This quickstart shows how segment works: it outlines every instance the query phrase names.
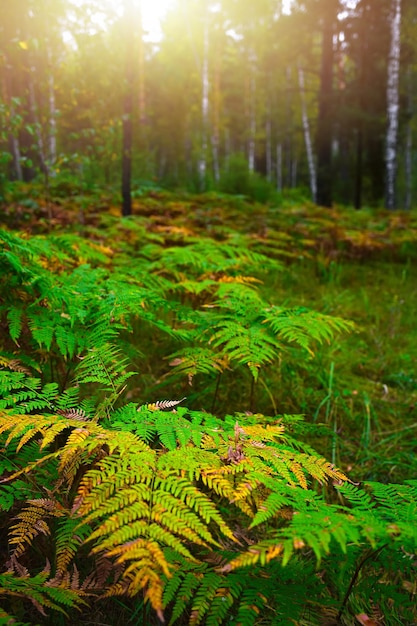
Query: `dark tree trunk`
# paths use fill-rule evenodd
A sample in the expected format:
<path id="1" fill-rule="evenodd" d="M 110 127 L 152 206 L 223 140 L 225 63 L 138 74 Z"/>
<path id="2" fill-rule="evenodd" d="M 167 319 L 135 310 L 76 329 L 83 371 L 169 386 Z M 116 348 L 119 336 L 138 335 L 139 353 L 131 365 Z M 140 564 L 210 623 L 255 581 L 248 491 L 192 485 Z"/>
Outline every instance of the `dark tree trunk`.
<path id="1" fill-rule="evenodd" d="M 323 13 L 322 40 L 322 54 L 320 78 L 319 104 L 316 148 L 317 156 L 317 203 L 322 206 L 331 207 L 332 203 L 332 144 L 333 108 L 332 104 L 333 88 L 333 66 L 334 62 L 333 33 L 334 21 L 336 16 L 337 0 L 322 0 Z"/>
<path id="2" fill-rule="evenodd" d="M 133 0 L 124 0 L 124 30 L 126 38 L 126 61 L 124 93 L 124 104 L 122 132 L 123 136 L 122 143 L 122 216 L 128 216 L 132 214 L 131 183 L 132 157 L 133 122 L 132 118 L 133 114 L 133 105 L 134 97 L 133 90 L 135 61 L 134 48 L 134 13 Z"/>

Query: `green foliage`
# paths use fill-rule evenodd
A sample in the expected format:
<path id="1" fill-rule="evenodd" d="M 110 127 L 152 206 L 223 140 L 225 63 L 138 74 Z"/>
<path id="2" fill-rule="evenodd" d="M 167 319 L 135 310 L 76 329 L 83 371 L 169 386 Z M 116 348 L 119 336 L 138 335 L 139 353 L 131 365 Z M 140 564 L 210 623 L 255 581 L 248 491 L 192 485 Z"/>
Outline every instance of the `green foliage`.
<path id="1" fill-rule="evenodd" d="M 221 174 L 219 185 L 219 190 L 224 193 L 245 196 L 257 202 L 264 203 L 268 202 L 276 197 L 273 186 L 263 177 L 256 172 L 250 172 L 247 159 L 243 154 L 234 154 L 228 160 Z"/>
<path id="2" fill-rule="evenodd" d="M 232 619 L 241 624 L 321 624 L 332 619 L 351 626 L 355 615 L 383 610 L 388 626 L 393 609 L 404 623 L 413 623 L 413 558 L 416 548 L 416 483 L 386 484 L 369 481 L 359 488 L 336 465 L 340 408 L 348 407 L 325 353 L 347 355 L 336 335 L 353 329 L 337 301 L 320 312 L 282 297 L 293 259 L 290 248 L 298 235 L 235 233 L 228 224 L 218 223 L 210 237 L 198 231 L 197 220 L 217 222 L 212 197 L 188 229 L 180 220 L 167 226 L 145 217 L 118 222 L 107 216 L 85 227 L 85 238 L 71 234 L 28 237 L 2 231 L 0 323 L 3 331 L 0 348 L 0 519 L 8 545 L 1 552 L 9 580 L 26 580 L 20 596 L 29 600 L 15 619 L 30 620 L 29 604 L 50 614 L 39 618 L 48 623 L 62 606 L 72 617 L 77 603 L 98 597 L 111 612 L 115 596 L 123 596 L 127 615 L 141 609 L 149 622 L 164 617 L 170 624 L 226 624 Z M 305 398 L 308 385 L 313 399 L 324 389 L 325 396 L 314 407 L 317 421 L 325 410 L 326 425 L 283 412 Z M 5 585 L 4 612 L 14 615 L 14 589 Z M 332 441 L 332 463 L 316 451 Z M 273 418 L 254 411 L 272 405 Z M 171 211 L 183 211 L 183 206 L 167 200 Z M 319 266 L 320 281 L 332 279 Z"/>

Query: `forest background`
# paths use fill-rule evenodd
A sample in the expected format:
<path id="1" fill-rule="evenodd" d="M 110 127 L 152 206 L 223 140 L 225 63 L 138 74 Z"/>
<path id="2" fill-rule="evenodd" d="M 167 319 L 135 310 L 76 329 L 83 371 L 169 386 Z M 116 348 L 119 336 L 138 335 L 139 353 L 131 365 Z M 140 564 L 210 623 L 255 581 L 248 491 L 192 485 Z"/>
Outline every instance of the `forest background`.
<path id="1" fill-rule="evenodd" d="M 233 193 L 253 193 L 262 201 L 275 190 L 302 188 L 321 205 L 330 206 L 333 201 L 345 204 L 410 208 L 416 183 L 413 177 L 416 86 L 416 7 L 413 1 L 367 0 L 354 1 L 324 0 L 293 2 L 289 13 L 283 2 L 264 0 L 255 3 L 233 0 L 218 2 L 185 1 L 174 4 L 162 20 L 163 36 L 157 44 L 150 42 L 143 29 L 139 3 L 41 1 L 33 3 L 22 0 L 12 4 L 3 3 L 1 31 L 2 121 L 2 180 L 30 180 L 41 171 L 47 178 L 75 174 L 81 185 L 113 184 L 118 180 L 123 154 L 126 159 L 133 145 L 132 178 L 197 191 L 219 189 Z"/>
<path id="2" fill-rule="evenodd" d="M 142 27 L 146 4 L 69 0 L 4 0 L 0 4 L 0 477 L 0 624 L 139 624 L 206 625 L 391 626 L 416 624 L 417 468 L 416 460 L 417 340 L 415 327 L 417 222 L 415 214 L 417 7 L 413 0 L 303 0 L 285 4 L 277 0 L 176 0 L 165 15 L 157 42 Z"/>

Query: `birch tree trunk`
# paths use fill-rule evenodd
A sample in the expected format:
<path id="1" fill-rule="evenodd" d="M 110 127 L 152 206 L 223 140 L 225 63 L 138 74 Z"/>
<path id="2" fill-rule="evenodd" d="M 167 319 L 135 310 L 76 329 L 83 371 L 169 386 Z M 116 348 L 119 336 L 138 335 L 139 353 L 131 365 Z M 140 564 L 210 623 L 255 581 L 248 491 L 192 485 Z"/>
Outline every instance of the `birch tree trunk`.
<path id="1" fill-rule="evenodd" d="M 397 167 L 397 149 L 399 118 L 399 85 L 400 63 L 401 9 L 401 0 L 392 0 L 391 31 L 391 42 L 388 66 L 387 89 L 387 115 L 388 123 L 386 139 L 386 195 L 385 202 L 386 208 L 391 210 L 395 209 L 395 187 Z"/>
<path id="2" fill-rule="evenodd" d="M 316 202 L 317 196 L 317 188 L 316 171 L 311 137 L 310 128 L 305 95 L 305 83 L 304 72 L 301 66 L 298 67 L 298 73 L 301 103 L 302 121 L 308 164 L 311 194 L 313 202 Z"/>

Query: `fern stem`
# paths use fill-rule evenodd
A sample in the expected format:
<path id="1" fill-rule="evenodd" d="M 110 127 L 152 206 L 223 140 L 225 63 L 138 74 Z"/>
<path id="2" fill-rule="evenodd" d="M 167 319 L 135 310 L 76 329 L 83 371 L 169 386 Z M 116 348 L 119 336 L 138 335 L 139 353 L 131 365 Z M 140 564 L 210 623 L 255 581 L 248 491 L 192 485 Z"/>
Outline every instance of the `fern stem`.
<path id="1" fill-rule="evenodd" d="M 330 418 L 331 412 L 331 402 L 333 395 L 333 391 L 334 369 L 334 362 L 331 362 L 330 368 L 329 379 L 328 391 L 326 409 L 326 423 L 328 423 Z"/>
<path id="2" fill-rule="evenodd" d="M 252 377 L 251 384 L 250 396 L 249 409 L 252 414 L 254 412 L 255 396 L 255 384 L 256 382 L 254 377 Z"/>
<path id="3" fill-rule="evenodd" d="M 259 380 L 265 389 L 267 393 L 273 407 L 274 413 L 276 416 L 278 413 L 278 409 L 273 395 L 269 388 L 265 382 L 262 378 L 259 378 Z"/>
<path id="4" fill-rule="evenodd" d="M 64 375 L 60 388 L 60 393 L 62 393 L 66 390 L 67 384 L 71 369 L 69 364 L 68 363 L 68 367 L 65 368 L 65 372 Z M 52 366 L 51 364 L 51 368 L 52 370 Z"/>
<path id="5" fill-rule="evenodd" d="M 333 427 L 332 447 L 331 456 L 333 465 L 336 465 L 337 449 L 338 438 L 337 427 L 337 418 L 335 415 Z"/>
<path id="6" fill-rule="evenodd" d="M 377 549 L 372 551 L 361 559 L 356 568 L 346 592 L 337 616 L 337 622 L 339 622 L 346 606 L 355 584 L 362 569 L 367 561 L 371 559 L 375 559 L 379 554 L 388 544 L 384 544 Z"/>
<path id="7" fill-rule="evenodd" d="M 220 370 L 217 377 L 215 390 L 212 403 L 211 412 L 212 413 L 214 413 L 215 406 L 217 401 L 218 394 L 220 382 L 222 374 L 222 373 Z"/>

